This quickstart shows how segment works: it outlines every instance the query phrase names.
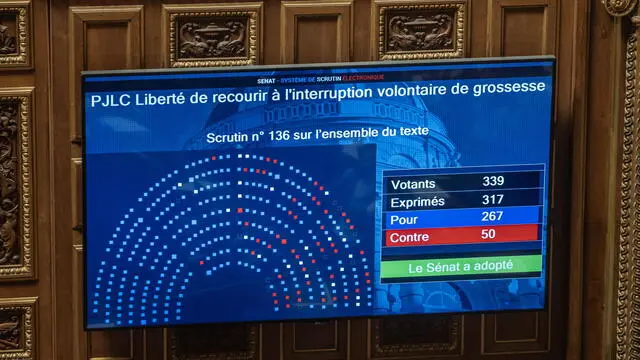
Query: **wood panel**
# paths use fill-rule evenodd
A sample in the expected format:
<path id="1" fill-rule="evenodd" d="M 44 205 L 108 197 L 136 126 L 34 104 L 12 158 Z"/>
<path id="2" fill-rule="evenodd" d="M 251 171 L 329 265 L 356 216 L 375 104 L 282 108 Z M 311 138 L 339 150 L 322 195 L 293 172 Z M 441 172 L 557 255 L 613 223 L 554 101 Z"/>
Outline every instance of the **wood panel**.
<path id="1" fill-rule="evenodd" d="M 557 22 L 557 0 L 490 0 L 489 4 L 488 35 L 488 56 L 516 56 L 556 54 Z"/>
<path id="2" fill-rule="evenodd" d="M 75 232 L 72 239 L 73 247 L 67 250 L 72 253 L 72 276 L 75 282 L 83 280 L 83 242 L 81 234 L 83 223 L 82 212 L 82 159 L 78 157 L 82 142 L 80 105 L 80 72 L 86 70 L 104 70 L 140 68 L 143 64 L 143 6 L 87 6 L 87 7 L 69 7 L 69 98 L 70 134 L 76 157 L 71 158 L 71 175 L 73 191 L 70 195 L 71 205 L 71 218 Z M 77 360 L 88 358 L 93 359 L 113 358 L 122 359 L 134 359 L 134 350 L 143 345 L 138 341 L 134 341 L 134 331 L 124 330 L 82 333 L 83 305 L 82 298 L 83 282 L 73 284 L 72 291 L 75 304 L 74 322 L 80 338 L 75 341 L 74 354 Z"/>
<path id="3" fill-rule="evenodd" d="M 34 252 L 32 219 L 33 211 L 33 204 L 32 191 L 33 184 L 32 141 L 33 118 L 32 116 L 33 88 L 6 88 L 0 90 L 0 154 L 0 209 L 0 281 L 33 279 L 35 275 L 35 263 L 33 257 Z"/>
<path id="4" fill-rule="evenodd" d="M 462 356 L 463 343 L 464 321 L 462 316 L 440 315 L 422 315 L 420 316 L 408 316 L 384 318 L 372 321 L 371 330 L 372 337 L 371 341 L 372 347 L 371 352 L 373 358 L 384 358 L 388 357 L 399 358 L 450 356 Z"/>
<path id="5" fill-rule="evenodd" d="M 233 359 L 244 360 L 255 359 L 259 357 L 261 327 L 250 324 L 234 324 L 232 325 L 213 325 L 184 327 L 168 330 L 168 348 L 169 358 L 173 360 L 204 360 Z"/>
<path id="6" fill-rule="evenodd" d="M 350 61 L 352 54 L 352 31 L 353 3 L 348 1 L 307 2 L 297 1 L 282 1 L 281 6 L 281 26 L 280 37 L 282 46 L 281 59 L 282 64 L 301 63 L 341 62 Z"/>
<path id="7" fill-rule="evenodd" d="M 487 52 L 489 56 L 518 56 L 552 54 L 556 53 L 557 22 L 556 11 L 557 4 L 555 0 L 492 0 L 489 2 L 488 17 Z M 521 353 L 544 352 L 549 352 L 549 338 L 550 334 L 549 321 L 550 314 L 546 312 L 525 312 L 519 313 L 482 315 L 482 354 L 509 354 L 513 355 Z M 526 287 L 530 285 L 520 280 L 519 285 L 526 297 Z M 549 241 L 553 241 L 554 237 L 552 234 Z"/>
<path id="8" fill-rule="evenodd" d="M 483 315 L 482 350 L 482 354 L 519 353 L 547 352 L 549 344 L 549 328 L 548 324 L 549 318 L 546 313 L 533 312 L 528 314 L 516 313 L 511 313 Z"/>
<path id="9" fill-rule="evenodd" d="M 92 332 L 88 334 L 88 348 L 89 360 L 117 359 L 118 360 L 135 360 L 134 349 L 135 340 L 133 331 L 127 330 L 114 330 L 116 331 L 102 332 Z"/>
<path id="10" fill-rule="evenodd" d="M 143 64 L 143 39 L 144 19 L 142 6 L 113 6 L 103 7 L 98 6 L 94 7 L 71 7 L 69 11 L 71 19 L 69 33 L 70 54 L 69 58 L 70 110 L 72 129 L 72 138 L 82 139 L 79 97 L 80 71 L 91 70 L 108 70 L 141 68 Z"/>
<path id="11" fill-rule="evenodd" d="M 199 67 L 253 65 L 261 63 L 262 55 L 262 22 L 263 5 L 259 2 L 254 3 L 228 3 L 189 5 L 163 5 L 164 47 L 164 59 L 167 67 Z"/>
<path id="12" fill-rule="evenodd" d="M 303 321 L 283 324 L 282 340 L 283 344 L 283 359 L 305 360 L 320 359 L 345 359 L 349 358 L 348 351 L 348 343 L 350 335 L 350 322 L 346 320 L 330 320 L 326 321 Z"/>
<path id="13" fill-rule="evenodd" d="M 374 53 L 376 60 L 438 59 L 445 58 L 464 57 L 466 52 L 468 1 L 450 0 L 441 0 L 437 1 L 429 0 L 414 1 L 376 0 L 372 8 L 372 48 L 377 49 Z"/>
<path id="14" fill-rule="evenodd" d="M 83 287 L 84 283 L 84 266 L 83 262 L 84 252 L 83 246 L 79 245 L 73 246 L 72 269 L 72 273 L 75 275 L 72 281 L 72 301 L 76 304 L 83 304 L 84 295 L 84 291 Z M 87 344 L 88 337 L 87 333 L 83 331 L 83 314 L 79 312 L 75 312 L 73 319 L 74 330 L 73 343 L 73 360 L 89 359 L 89 354 Z M 74 163 L 78 168 L 81 164 Z"/>
<path id="15" fill-rule="evenodd" d="M 29 0 L 20 0 L 18 1 L 5 1 L 0 3 L 0 70 L 7 70 L 16 69 L 23 70 L 32 68 L 33 35 L 31 1 Z"/>
<path id="16" fill-rule="evenodd" d="M 18 298 L 0 299 L 0 359 L 37 360 L 36 351 L 36 310 L 37 298 Z"/>

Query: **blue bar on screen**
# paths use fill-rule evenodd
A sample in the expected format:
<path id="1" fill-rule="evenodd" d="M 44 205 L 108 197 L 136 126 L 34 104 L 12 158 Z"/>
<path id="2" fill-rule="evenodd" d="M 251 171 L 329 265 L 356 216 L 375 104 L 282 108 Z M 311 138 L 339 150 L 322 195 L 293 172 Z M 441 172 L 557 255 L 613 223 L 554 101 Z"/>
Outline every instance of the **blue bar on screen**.
<path id="1" fill-rule="evenodd" d="M 458 227 L 467 226 L 532 224 L 540 222 L 540 206 L 526 206 L 522 207 L 484 208 L 412 211 L 385 213 L 385 229 L 407 229 L 430 228 Z"/>

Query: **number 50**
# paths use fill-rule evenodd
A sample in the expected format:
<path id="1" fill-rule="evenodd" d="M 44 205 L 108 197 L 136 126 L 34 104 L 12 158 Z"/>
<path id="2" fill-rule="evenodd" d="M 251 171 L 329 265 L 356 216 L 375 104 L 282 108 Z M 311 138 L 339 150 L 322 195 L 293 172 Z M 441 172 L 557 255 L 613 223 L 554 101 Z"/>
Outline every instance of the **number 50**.
<path id="1" fill-rule="evenodd" d="M 484 239 L 494 239 L 496 235 L 496 233 L 495 229 L 483 229 L 481 232 L 481 238 Z"/>

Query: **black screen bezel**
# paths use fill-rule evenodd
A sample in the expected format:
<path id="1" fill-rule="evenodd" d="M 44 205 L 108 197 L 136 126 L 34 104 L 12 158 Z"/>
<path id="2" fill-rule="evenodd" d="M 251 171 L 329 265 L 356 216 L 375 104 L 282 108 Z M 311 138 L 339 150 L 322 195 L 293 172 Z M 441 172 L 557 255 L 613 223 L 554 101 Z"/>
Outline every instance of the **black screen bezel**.
<path id="1" fill-rule="evenodd" d="M 556 120 L 557 61 L 555 56 L 546 55 L 541 56 L 506 57 L 490 58 L 473 58 L 399 61 L 331 63 L 276 65 L 260 65 L 208 68 L 152 69 L 100 71 L 81 71 L 81 123 L 83 139 L 82 144 L 82 163 L 86 165 L 86 122 L 85 79 L 91 77 L 100 77 L 121 76 L 190 74 L 228 72 L 244 73 L 260 71 L 323 70 L 345 68 L 368 68 L 432 66 L 463 64 L 501 64 L 531 62 L 551 62 L 552 72 L 552 85 L 549 140 L 550 147 L 549 151 L 550 155 L 546 187 L 547 224 L 545 228 L 547 235 L 547 244 L 546 249 L 544 306 L 540 308 L 510 310 L 440 312 L 421 313 L 385 314 L 362 316 L 347 316 L 336 318 L 318 318 L 317 321 L 326 321 L 336 319 L 353 319 L 366 318 L 373 319 L 389 317 L 404 317 L 420 315 L 488 314 L 492 314 L 508 312 L 536 312 L 549 310 L 550 292 L 551 245 L 555 236 L 551 232 L 557 215 L 551 206 L 554 193 L 553 184 L 556 171 L 554 161 L 555 156 Z M 98 331 L 149 328 L 171 328 L 213 324 L 220 325 L 231 324 L 270 323 L 304 321 L 316 321 L 308 318 L 289 318 L 278 320 L 268 320 L 256 322 L 246 321 L 224 322 L 210 322 L 102 327 L 88 327 L 88 307 L 87 264 L 88 260 L 87 235 L 87 222 L 83 221 L 82 229 L 84 254 L 83 259 L 83 327 L 85 332 Z M 83 219 L 87 219 L 86 194 L 87 187 L 83 185 L 82 200 L 82 209 Z M 82 166 L 82 181 L 86 185 L 86 172 L 87 166 Z"/>

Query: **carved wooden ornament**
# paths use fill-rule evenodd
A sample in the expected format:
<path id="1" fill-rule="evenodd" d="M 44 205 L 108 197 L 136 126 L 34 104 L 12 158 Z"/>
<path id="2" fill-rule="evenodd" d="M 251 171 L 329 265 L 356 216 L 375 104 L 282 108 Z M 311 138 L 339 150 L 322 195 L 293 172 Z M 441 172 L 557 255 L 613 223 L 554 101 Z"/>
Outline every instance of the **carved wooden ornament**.
<path id="1" fill-rule="evenodd" d="M 467 1 L 449 1 L 443 0 L 438 2 L 424 1 L 407 2 L 391 0 L 376 1 L 373 7 L 374 28 L 372 32 L 374 36 L 374 46 L 377 50 L 377 60 L 398 60 L 421 59 L 454 58 L 465 56 Z"/>
<path id="2" fill-rule="evenodd" d="M 610 15 L 617 16 L 624 16 L 629 14 L 635 7 L 637 3 L 637 0 L 601 0 L 605 8 Z"/>
<path id="3" fill-rule="evenodd" d="M 35 343 L 34 338 L 35 326 L 35 307 L 37 300 L 36 298 L 20 298 L 16 299 L 0 299 L 0 360 L 10 359 L 21 360 L 29 360 L 36 359 L 35 352 Z"/>
<path id="4" fill-rule="evenodd" d="M 22 69 L 31 67 L 31 47 L 32 39 L 31 22 L 30 1 L 10 1 L 6 2 L 2 1 L 0 4 L 0 70 L 5 69 Z"/>
<path id="5" fill-rule="evenodd" d="M 620 185 L 620 219 L 617 267 L 617 302 L 616 325 L 616 360 L 623 360 L 635 358 L 631 355 L 640 353 L 640 338 L 637 333 L 637 325 L 640 320 L 640 288 L 637 284 L 640 279 L 639 255 L 640 251 L 640 238 L 639 225 L 636 219 L 640 216 L 640 194 L 638 190 L 640 185 L 640 138 L 638 137 L 640 124 L 636 116 L 638 109 L 637 91 L 639 87 L 638 71 L 640 66 L 638 55 L 638 35 L 640 31 L 637 27 L 627 40 L 625 76 L 625 90 L 621 164 Z"/>
<path id="6" fill-rule="evenodd" d="M 403 317 L 372 320 L 372 352 L 376 358 L 381 357 L 417 356 L 442 356 L 461 355 L 462 348 L 463 317 L 458 315 L 425 315 L 414 317 Z"/>
<path id="7" fill-rule="evenodd" d="M 258 325 L 238 324 L 231 325 L 204 325 L 167 330 L 168 334 L 168 351 L 172 360 L 207 360 L 240 359 L 248 360 L 257 358 L 258 339 L 260 330 Z"/>
<path id="8" fill-rule="evenodd" d="M 34 277 L 34 269 L 32 255 L 32 222 L 31 175 L 32 171 L 31 154 L 31 118 L 32 88 L 27 88 L 0 90 L 0 281 L 5 280 L 30 279 Z"/>
<path id="9" fill-rule="evenodd" d="M 176 68 L 191 67 L 206 67 L 252 65 L 260 63 L 260 46 L 262 7 L 262 3 L 222 4 L 204 4 L 199 6 L 193 5 L 180 5 L 164 6 L 165 28 L 165 47 L 167 66 Z"/>

